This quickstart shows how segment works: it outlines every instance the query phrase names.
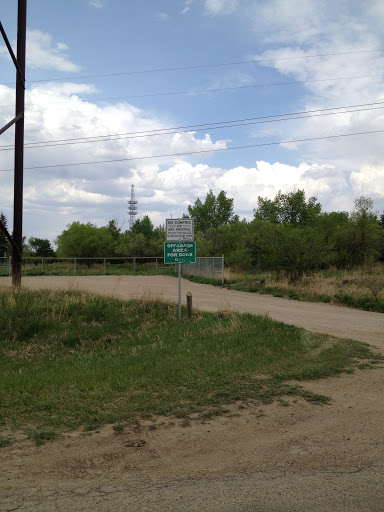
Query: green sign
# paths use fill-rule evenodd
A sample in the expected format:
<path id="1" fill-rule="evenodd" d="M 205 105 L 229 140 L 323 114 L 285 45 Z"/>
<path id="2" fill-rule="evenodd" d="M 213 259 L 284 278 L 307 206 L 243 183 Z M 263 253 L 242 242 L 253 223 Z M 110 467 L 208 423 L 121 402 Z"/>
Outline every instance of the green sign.
<path id="1" fill-rule="evenodd" d="M 164 242 L 164 264 L 185 263 L 196 263 L 196 243 L 192 241 L 190 242 Z"/>

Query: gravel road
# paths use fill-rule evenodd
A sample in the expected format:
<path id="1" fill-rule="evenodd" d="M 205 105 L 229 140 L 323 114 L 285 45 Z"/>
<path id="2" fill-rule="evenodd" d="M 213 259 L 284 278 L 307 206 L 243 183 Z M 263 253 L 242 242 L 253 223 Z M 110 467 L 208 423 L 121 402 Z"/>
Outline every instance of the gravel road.
<path id="1" fill-rule="evenodd" d="M 369 312 L 321 303 L 310 303 L 245 292 L 241 292 L 213 286 L 198 284 L 182 279 L 182 303 L 186 304 L 186 292 L 192 293 L 194 307 L 201 310 L 208 311 L 228 310 L 258 314 L 268 314 L 273 318 L 282 322 L 298 326 L 314 332 L 325 333 L 344 338 L 354 339 L 372 344 L 384 351 L 384 314 Z M 158 298 L 171 301 L 178 301 L 178 279 L 170 276 L 86 276 L 74 277 L 68 276 L 52 277 L 45 276 L 41 277 L 23 277 L 23 286 L 33 289 L 41 288 L 86 290 L 92 292 L 124 299 L 135 298 Z M 9 286 L 11 282 L 9 278 L 3 278 L 2 282 Z"/>
<path id="2" fill-rule="evenodd" d="M 229 414 L 204 423 L 192 422 L 191 426 L 170 425 L 167 418 L 155 418 L 117 436 L 109 425 L 90 436 L 76 431 L 41 447 L 36 447 L 25 441 L 1 449 L 0 496 L 0 511 L 74 511 L 229 512 L 379 512 L 384 509 L 384 405 L 384 368 L 380 367 L 304 384 L 306 388 L 332 397 L 331 406 L 315 406 L 299 400 L 286 407 L 278 404 L 262 407 L 253 406 L 241 411 L 234 404 Z M 266 314 L 281 321 L 315 331 L 367 342 L 384 353 L 384 315 L 321 304 L 306 303 L 195 284 L 182 280 L 183 303 L 187 292 L 192 292 L 194 307 L 207 311 L 232 310 Z M 170 277 L 134 277 L 39 277 L 23 278 L 23 286 L 34 288 L 81 289 L 122 298 L 158 298 L 177 301 L 177 279 Z M 0 284 L 11 285 L 8 279 L 1 279 Z"/>

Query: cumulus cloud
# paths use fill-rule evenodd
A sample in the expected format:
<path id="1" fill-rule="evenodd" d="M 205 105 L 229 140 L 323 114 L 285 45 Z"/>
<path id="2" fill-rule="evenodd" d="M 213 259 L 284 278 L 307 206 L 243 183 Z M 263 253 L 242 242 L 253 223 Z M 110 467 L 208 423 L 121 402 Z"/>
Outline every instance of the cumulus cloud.
<path id="1" fill-rule="evenodd" d="M 350 178 L 356 192 L 356 196 L 362 196 L 360 195 L 384 198 L 384 165 L 368 165 L 362 167 L 360 170 L 352 172 Z"/>
<path id="2" fill-rule="evenodd" d="M 51 211 L 50 216 L 44 215 L 45 230 L 59 234 L 67 223 L 76 220 L 106 223 L 110 217 L 126 217 L 126 201 L 130 193 L 130 184 L 137 183 L 143 207 L 160 211 L 165 207 L 159 203 L 159 198 L 167 194 L 167 171 L 179 158 L 171 155 L 175 153 L 195 153 L 194 159 L 203 158 L 208 159 L 210 150 L 226 148 L 225 140 L 212 140 L 209 134 L 198 135 L 192 132 L 149 137 L 145 136 L 133 137 L 132 133 L 165 129 L 169 127 L 163 121 L 130 104 L 125 103 L 100 105 L 79 96 L 94 94 L 95 90 L 91 85 L 67 83 L 52 83 L 36 86 L 26 92 L 25 145 L 25 169 L 24 188 L 26 229 L 31 225 L 39 226 L 38 216 L 44 211 Z M 0 167 L 2 182 L 0 190 L 0 204 L 7 210 L 11 210 L 12 184 L 13 172 L 3 172 L 13 167 L 12 133 L 2 135 L 0 151 Z M 5 86 L 0 86 L 0 105 L 13 102 L 14 90 Z M 0 126 L 13 116 L 0 110 Z M 159 155 L 170 155 L 163 158 L 141 159 Z M 93 162 L 85 166 L 76 163 Z M 107 137 L 109 134 L 122 134 L 118 136 Z M 153 220 L 161 222 L 160 217 Z M 30 143 L 39 143 L 32 147 Z"/>
<path id="3" fill-rule="evenodd" d="M 60 42 L 54 43 L 50 34 L 37 30 L 27 30 L 27 65 L 32 68 L 37 69 L 52 69 L 65 72 L 75 72 L 81 70 L 80 66 L 73 63 L 65 53 L 68 48 L 66 44 Z"/>
<path id="4" fill-rule="evenodd" d="M 46 167 L 45 169 L 25 170 L 24 189 L 25 235 L 53 238 L 60 234 L 67 224 L 76 220 L 105 226 L 109 219 L 116 217 L 125 230 L 128 226 L 127 205 L 131 184 L 135 184 L 140 216 L 148 213 L 155 224 L 161 224 L 170 215 L 177 217 L 187 212 L 187 207 L 199 197 L 203 199 L 210 188 L 216 193 L 224 189 L 235 201 L 235 210 L 241 217 L 252 218 L 258 196 L 273 198 L 279 190 L 287 192 L 300 188 L 306 191 L 307 196 L 316 195 L 326 210 L 350 210 L 353 198 L 372 193 L 373 198 L 378 197 L 377 189 L 384 190 L 383 173 L 380 165 L 351 169 L 333 162 L 319 164 L 314 160 L 303 160 L 299 165 L 289 165 L 279 162 L 257 161 L 254 167 L 238 166 L 226 168 L 210 165 L 207 152 L 194 155 L 195 162 L 188 161 L 188 156 L 174 156 L 141 160 L 142 156 L 225 149 L 227 143 L 223 140 L 213 141 L 209 134 L 198 135 L 192 132 L 162 136 L 133 138 L 129 135 L 89 143 L 83 138 L 166 128 L 163 121 L 130 104 L 124 103 L 100 106 L 79 96 L 87 94 L 91 98 L 95 90 L 91 85 L 69 83 L 40 85 L 27 92 L 25 167 Z M 13 189 L 13 172 L 1 172 L 0 204 L 11 219 Z M 13 167 L 13 151 L 5 151 L 0 149 L 0 170 Z M 14 93 L 11 88 L 0 86 L 0 105 L 12 101 Z M 41 141 L 54 141 L 50 147 L 29 149 L 28 143 Z M 113 159 L 115 162 L 61 167 L 56 165 L 80 162 L 100 162 Z M 2 137 L 2 146 L 12 143 L 12 136 L 6 132 Z M 0 124 L 5 124 L 6 116 L 1 110 Z M 69 144 L 67 139 L 75 139 L 79 144 Z"/>
<path id="5" fill-rule="evenodd" d="M 225 149 L 228 142 L 203 131 L 133 138 L 127 133 L 166 128 L 172 123 L 125 102 L 100 105 L 91 97 L 97 91 L 92 85 L 68 83 L 39 85 L 26 92 L 26 142 L 77 139 L 78 144 L 70 145 L 65 142 L 45 148 L 25 149 L 25 167 L 52 166 L 45 169 L 25 170 L 25 228 L 27 236 L 42 236 L 54 239 L 68 223 L 76 220 L 104 225 L 115 216 L 127 228 L 128 218 L 126 211 L 131 184 L 135 184 L 140 216 L 148 213 L 155 224 L 159 224 L 172 214 L 175 218 L 187 212 L 187 206 L 212 189 L 216 193 L 224 189 L 235 201 L 235 213 L 250 219 L 258 196 L 273 198 L 280 189 L 285 193 L 301 188 L 310 196 L 317 196 L 325 210 L 351 210 L 354 198 L 365 195 L 383 203 L 384 178 L 382 134 L 283 144 L 278 157 L 252 162 L 247 166 L 216 164 L 210 158 L 214 149 Z M 384 67 L 384 60 L 379 52 L 351 54 L 362 50 L 383 48 L 379 30 L 372 31 L 374 12 L 381 12 L 381 4 L 372 4 L 366 17 L 345 12 L 337 3 L 272 0 L 257 5 L 252 14 L 252 1 L 244 0 L 248 7 L 246 19 L 262 37 L 266 50 L 253 57 L 272 60 L 263 64 L 291 80 L 300 81 L 305 91 L 296 110 L 311 110 L 384 101 L 384 82 L 381 76 L 364 77 L 368 75 L 380 75 Z M 384 124 L 384 110 L 377 104 L 378 109 L 350 112 L 335 116 L 326 115 L 254 128 L 253 137 L 267 136 L 286 141 L 358 132 L 380 130 Z M 33 62 L 52 62 L 53 67 L 67 71 L 77 70 L 68 57 L 65 44 L 54 43 L 49 35 L 36 31 L 35 48 L 31 57 Z M 13 174 L 1 171 L 0 203 L 7 213 L 12 211 Z M 229 0 L 205 0 L 205 13 L 211 16 L 233 12 L 239 4 Z M 0 105 L 14 105 L 14 89 L 0 85 Z M 13 153 L 0 149 L 0 170 L 13 167 Z M 128 134 L 93 143 L 84 141 L 86 136 L 100 137 L 112 133 Z M 0 126 L 13 118 L 12 108 L 0 110 Z M 115 161 L 79 166 L 54 167 L 61 163 Z M 12 144 L 12 132 L 2 134 L 1 145 Z M 185 14 L 192 5 L 191 0 L 183 3 Z M 172 156 L 173 153 L 189 153 L 194 156 Z M 166 158 L 140 158 L 167 154 Z M 284 153 L 291 164 L 284 163 Z"/>
<path id="6" fill-rule="evenodd" d="M 383 7 L 376 2 L 370 2 L 363 8 L 357 4 L 353 9 L 345 10 L 342 4 L 329 1 L 319 2 L 271 0 L 254 8 L 252 19 L 255 31 L 262 35 L 265 45 L 272 48 L 254 56 L 255 59 L 267 59 L 261 65 L 274 69 L 290 80 L 301 82 L 306 91 L 299 110 L 314 110 L 382 102 L 384 95 L 384 79 L 380 74 L 384 68 L 384 59 L 380 50 L 384 41 L 380 31 L 372 29 L 372 18 L 374 13 L 378 14 Z M 317 162 L 354 172 L 361 178 L 352 180 L 351 185 L 356 191 L 358 182 L 368 184 L 362 179 L 376 163 L 384 158 L 384 150 L 382 144 L 382 133 L 358 135 L 336 140 L 327 139 L 286 145 L 284 147 L 303 161 Z M 270 135 L 282 140 L 290 140 L 369 132 L 382 129 L 384 118 L 384 104 L 345 109 L 355 111 L 331 116 L 325 111 L 299 121 L 272 125 L 262 130 L 255 130 L 254 136 Z"/>

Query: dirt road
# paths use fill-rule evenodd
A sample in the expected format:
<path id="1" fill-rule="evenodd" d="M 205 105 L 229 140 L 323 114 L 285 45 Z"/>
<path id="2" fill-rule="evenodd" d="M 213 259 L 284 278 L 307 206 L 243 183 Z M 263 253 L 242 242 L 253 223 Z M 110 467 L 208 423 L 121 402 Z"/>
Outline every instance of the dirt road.
<path id="1" fill-rule="evenodd" d="M 67 511 L 242 512 L 319 512 L 330 511 L 351 512 L 380 511 L 384 509 L 384 408 L 383 404 L 384 368 L 376 369 L 304 384 L 307 388 L 332 397 L 332 404 L 328 406 L 314 406 L 300 400 L 285 407 L 278 404 L 263 407 L 251 406 L 244 411 L 233 405 L 227 415 L 205 423 L 192 422 L 191 426 L 169 425 L 170 419 L 160 418 L 116 435 L 109 426 L 90 436 L 78 431 L 38 448 L 25 441 L 1 449 L 0 496 L 0 511 Z M 271 317 L 312 330 L 365 341 L 384 352 L 384 315 L 370 313 L 322 304 L 311 304 L 231 291 L 183 281 L 183 300 L 187 291 L 191 291 L 195 307 L 206 310 L 231 309 L 256 313 L 268 313 Z M 169 277 L 104 277 L 23 278 L 23 286 L 83 289 L 123 298 L 148 297 L 177 300 L 177 280 Z"/>
<path id="2" fill-rule="evenodd" d="M 259 314 L 268 314 L 273 318 L 282 322 L 298 326 L 314 332 L 325 333 L 344 338 L 354 339 L 369 343 L 380 348 L 384 351 L 384 314 L 374 313 L 321 303 L 311 303 L 301 302 L 265 295 L 235 291 L 209 285 L 198 284 L 182 279 L 182 303 L 186 304 L 186 293 L 191 291 L 193 298 L 193 304 L 195 308 L 207 311 L 229 310 Z M 23 277 L 23 286 L 33 289 L 40 288 L 86 290 L 92 292 L 124 299 L 135 298 L 158 298 L 178 302 L 178 278 L 167 276 L 117 276 L 47 277 Z M 0 282 L 9 286 L 11 282 L 9 278 L 3 278 Z"/>

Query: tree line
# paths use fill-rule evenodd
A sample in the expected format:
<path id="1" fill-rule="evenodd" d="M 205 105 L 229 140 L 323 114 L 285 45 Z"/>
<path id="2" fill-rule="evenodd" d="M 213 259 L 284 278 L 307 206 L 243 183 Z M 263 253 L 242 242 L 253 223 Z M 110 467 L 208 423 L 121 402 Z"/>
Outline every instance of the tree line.
<path id="1" fill-rule="evenodd" d="M 204 202 L 197 200 L 194 205 L 188 208 L 189 214 L 197 219 L 197 246 L 205 256 L 225 254 L 226 265 L 239 270 L 270 270 L 287 273 L 293 281 L 299 278 L 305 273 L 330 267 L 349 268 L 364 265 L 371 265 L 384 258 L 384 216 L 374 212 L 372 199 L 361 197 L 354 201 L 354 210 L 350 213 L 344 211 L 324 212 L 316 197 L 306 198 L 304 189 L 284 194 L 279 192 L 273 200 L 259 196 L 252 221 L 240 220 L 234 213 L 233 200 L 226 197 L 222 191 L 216 199 L 210 190 Z M 221 221 L 216 225 L 206 220 L 215 216 Z"/>
<path id="2" fill-rule="evenodd" d="M 374 211 L 372 199 L 364 197 L 356 199 L 351 213 L 345 211 L 323 212 L 321 204 L 316 197 L 306 198 L 304 189 L 284 194 L 280 192 L 272 199 L 259 196 L 252 220 L 240 219 L 234 212 L 234 201 L 223 190 L 216 196 L 211 189 L 203 200 L 199 198 L 189 207 L 183 218 L 194 218 L 197 256 L 225 256 L 226 265 L 237 270 L 270 270 L 287 273 L 293 280 L 300 278 L 304 273 L 329 267 L 348 268 L 364 265 L 371 265 L 384 258 L 384 214 L 380 215 Z M 134 223 L 131 229 L 123 232 L 115 220 L 110 220 L 106 226 L 98 227 L 91 223 L 72 222 L 56 239 L 56 257 L 107 257 L 158 256 L 163 254 L 163 243 L 166 238 L 164 226 L 155 227 L 149 217 L 145 216 Z M 31 237 L 25 245 L 24 255 L 51 256 L 55 254 L 48 240 Z M 2 239 L 0 233 L 0 254 L 8 243 Z M 7 221 L 2 213 L 2 220 Z"/>

